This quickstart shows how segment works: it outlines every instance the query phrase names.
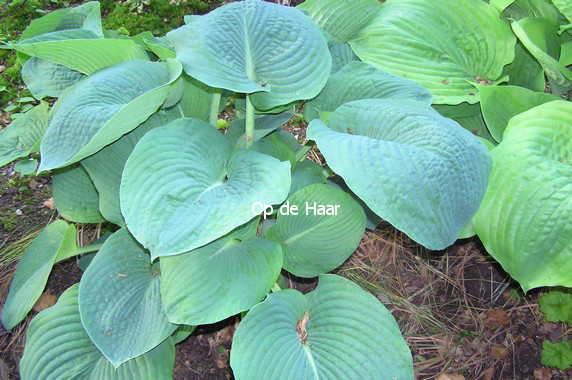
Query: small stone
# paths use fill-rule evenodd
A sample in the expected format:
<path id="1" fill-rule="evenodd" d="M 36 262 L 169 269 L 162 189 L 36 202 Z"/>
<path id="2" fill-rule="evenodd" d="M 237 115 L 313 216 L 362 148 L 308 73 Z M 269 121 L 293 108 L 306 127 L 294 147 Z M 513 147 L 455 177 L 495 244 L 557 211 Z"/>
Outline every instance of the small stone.
<path id="1" fill-rule="evenodd" d="M 22 211 L 19 209 L 18 208 L 15 212 L 16 215 L 21 216 L 23 215 Z"/>

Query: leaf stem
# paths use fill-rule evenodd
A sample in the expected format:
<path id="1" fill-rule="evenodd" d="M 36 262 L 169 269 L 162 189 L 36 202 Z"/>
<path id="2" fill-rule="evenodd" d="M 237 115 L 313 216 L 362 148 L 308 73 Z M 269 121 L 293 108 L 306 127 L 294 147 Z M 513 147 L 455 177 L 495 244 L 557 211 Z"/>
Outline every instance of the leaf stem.
<path id="1" fill-rule="evenodd" d="M 101 244 L 94 244 L 86 246 L 78 247 L 74 253 L 77 255 L 93 252 L 100 250 L 101 246 L 102 248 L 103 243 L 99 243 Z"/>
<path id="2" fill-rule="evenodd" d="M 213 94 L 212 96 L 210 112 L 210 116 L 209 118 L 210 124 L 216 127 L 216 125 L 218 118 L 220 105 L 222 94 L 222 90 L 220 89 L 215 89 Z"/>
<path id="3" fill-rule="evenodd" d="M 250 99 L 250 95 L 246 93 L 246 111 L 245 128 L 245 132 L 246 148 L 249 149 L 253 142 L 253 136 L 255 123 L 254 116 L 254 107 Z"/>
<path id="4" fill-rule="evenodd" d="M 275 293 L 281 291 L 281 289 L 279 285 L 277 284 L 279 283 L 275 283 L 273 287 L 271 289 L 272 292 Z"/>

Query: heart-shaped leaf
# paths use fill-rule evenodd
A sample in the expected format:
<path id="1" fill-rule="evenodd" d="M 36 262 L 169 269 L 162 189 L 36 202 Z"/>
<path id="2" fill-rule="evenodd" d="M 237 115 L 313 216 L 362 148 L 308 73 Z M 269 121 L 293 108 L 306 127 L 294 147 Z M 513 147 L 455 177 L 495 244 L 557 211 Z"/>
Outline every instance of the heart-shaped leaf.
<path id="1" fill-rule="evenodd" d="M 97 153 L 81 161 L 83 166 L 89 174 L 99 194 L 99 209 L 102 215 L 108 220 L 123 227 L 125 224 L 120 208 L 120 186 L 122 173 L 128 158 L 139 140 L 149 131 L 155 128 L 167 125 L 168 123 L 181 117 L 180 111 L 176 109 L 168 111 L 161 111 L 153 115 L 146 121 L 137 128 L 121 137 L 120 139 L 107 146 Z"/>
<path id="2" fill-rule="evenodd" d="M 100 380 L 129 380 L 152 379 L 171 379 L 175 360 L 175 349 L 173 339 L 169 338 L 152 350 L 141 356 L 124 363 L 117 369 L 105 358 L 94 344 L 85 330 L 81 322 L 78 304 L 79 285 L 75 284 L 65 291 L 54 306 L 43 311 L 34 318 L 28 328 L 26 335 L 26 345 L 20 365 L 20 374 L 23 380 L 46 379 L 65 379 L 79 377 Z"/>
<path id="3" fill-rule="evenodd" d="M 407 234 L 414 240 L 430 249 L 443 249 L 454 242 L 476 212 L 485 192 L 490 171 L 491 161 L 488 149 L 469 132 L 450 119 L 444 118 L 429 106 L 421 102 L 402 100 L 361 100 L 343 105 L 332 116 L 329 127 L 319 120 L 313 120 L 308 129 L 307 137 L 316 141 L 329 166 L 344 179 L 347 184 L 375 213 Z"/>
<path id="4" fill-rule="evenodd" d="M 43 292 L 52 268 L 58 257 L 67 258 L 73 255 L 76 250 L 76 228 L 61 220 L 57 220 L 46 227 L 30 245 L 18 263 L 2 313 L 2 322 L 6 330 L 10 330 L 17 324 L 25 318 Z"/>
<path id="5" fill-rule="evenodd" d="M 335 44 L 343 43 L 349 40 L 364 28 L 377 13 L 381 5 L 378 0 L 355 0 L 351 1 L 343 0 L 306 0 L 297 7 L 307 12 L 314 21 L 323 30 L 329 41 Z"/>
<path id="6" fill-rule="evenodd" d="M 319 112 L 332 112 L 345 103 L 356 100 L 367 99 L 410 99 L 419 101 L 431 105 L 432 97 L 426 89 L 418 83 L 398 77 L 392 74 L 385 72 L 363 62 L 351 62 L 330 77 L 322 92 L 314 99 L 306 103 L 304 110 L 304 118 L 309 122 L 318 117 Z"/>
<path id="7" fill-rule="evenodd" d="M 108 238 L 83 275 L 79 288 L 79 307 L 82 324 L 92 341 L 106 358 L 117 368 L 123 363 L 147 352 L 158 345 L 174 332 L 177 326 L 169 323 L 162 306 L 160 292 L 160 283 L 158 263 L 152 264 L 149 255 L 129 233 L 126 229 L 121 229 Z"/>
<path id="8" fill-rule="evenodd" d="M 236 234 L 233 233 L 190 252 L 175 256 L 161 258 L 162 285 L 161 290 L 164 307 L 170 321 L 174 323 L 195 325 L 215 323 L 249 309 L 261 301 L 276 282 L 282 266 L 282 251 L 280 245 L 254 236 L 244 239 Z"/>
<path id="9" fill-rule="evenodd" d="M 561 99 L 555 95 L 530 91 L 524 88 L 513 86 L 497 86 L 493 87 L 482 87 L 480 90 L 482 114 L 489 130 L 492 136 L 496 141 L 501 142 L 504 131 L 512 117 L 544 103 Z"/>
<path id="10" fill-rule="evenodd" d="M 121 206 L 128 228 L 139 241 L 152 252 L 152 257 L 175 255 L 198 248 L 222 236 L 253 218 L 252 204 L 258 202 L 267 205 L 278 204 L 284 201 L 290 187 L 290 164 L 256 152 L 248 151 L 235 152 L 228 140 L 212 126 L 196 119 L 179 119 L 164 127 L 151 130 L 140 140 L 127 162 L 123 175 L 120 191 Z"/>
<path id="11" fill-rule="evenodd" d="M 414 378 L 411 354 L 392 315 L 375 297 L 347 279 L 334 275 L 322 275 L 316 290 L 306 295 L 289 289 L 268 295 L 266 300 L 252 309 L 241 322 L 234 336 L 230 361 L 236 379 L 266 379 L 270 378 L 313 379 L 339 378 L 342 373 L 344 378 L 357 379 L 374 379 L 381 378 L 407 380 Z"/>
<path id="12" fill-rule="evenodd" d="M 301 189 L 289 197 L 277 218 L 277 222 L 266 233 L 266 238 L 282 244 L 284 256 L 284 268 L 299 277 L 314 277 L 332 270 L 342 264 L 356 249 L 364 233 L 366 221 L 364 211 L 356 201 L 348 194 L 332 186 L 324 184 L 314 184 Z"/>
<path id="13" fill-rule="evenodd" d="M 365 28 L 349 42 L 358 57 L 365 62 L 397 75 L 419 82 L 429 90 L 437 104 L 458 104 L 462 102 L 475 103 L 479 100 L 474 84 L 497 82 L 505 65 L 510 63 L 514 57 L 515 38 L 507 24 L 500 18 L 496 9 L 483 1 L 467 0 L 388 0 L 382 4 L 378 13 Z"/>
<path id="14" fill-rule="evenodd" d="M 256 107 L 264 110 L 302 99 L 309 99 L 315 97 L 326 83 L 331 67 L 331 60 L 327 45 L 318 27 L 305 15 L 297 9 L 257 0 L 246 0 L 225 5 L 203 16 L 195 17 L 192 22 L 167 34 L 167 38 L 175 48 L 179 60 L 188 74 L 214 88 L 223 88 L 235 92 L 252 94 L 251 99 Z"/>
<path id="15" fill-rule="evenodd" d="M 36 99 L 41 99 L 47 96 L 52 97 L 57 97 L 67 88 L 84 78 L 84 74 L 53 62 L 33 57 L 24 64 L 22 68 L 22 79 L 30 91 Z"/>
<path id="16" fill-rule="evenodd" d="M 52 184 L 52 192 L 55 205 L 59 213 L 65 218 L 71 221 L 79 223 L 100 223 L 105 221 L 99 210 L 99 195 L 89 175 L 81 165 L 77 164 L 65 168 L 53 171 Z"/>
<path id="17" fill-rule="evenodd" d="M 161 106 L 168 96 L 171 85 L 180 75 L 181 67 L 177 62 L 157 63 L 138 60 L 123 63 L 103 70 L 87 78 L 73 88 L 59 106 L 48 127 L 41 145 L 42 162 L 39 171 L 48 170 L 72 164 L 96 152 L 119 138 L 124 134 L 132 130 L 144 121 Z"/>
<path id="18" fill-rule="evenodd" d="M 40 104 L 22 115 L 11 123 L 5 128 L 0 130 L 0 166 L 3 166 L 18 158 L 25 157 L 38 149 L 40 142 L 49 123 L 50 117 L 48 111 L 48 103 L 42 101 Z"/>
<path id="19" fill-rule="evenodd" d="M 564 101 L 554 101 L 536 107 L 512 118 L 504 133 L 503 142 L 492 151 L 493 165 L 489 187 L 478 213 L 473 220 L 474 227 L 486 249 L 521 286 L 525 291 L 542 286 L 572 286 L 572 192 L 572 103 Z"/>

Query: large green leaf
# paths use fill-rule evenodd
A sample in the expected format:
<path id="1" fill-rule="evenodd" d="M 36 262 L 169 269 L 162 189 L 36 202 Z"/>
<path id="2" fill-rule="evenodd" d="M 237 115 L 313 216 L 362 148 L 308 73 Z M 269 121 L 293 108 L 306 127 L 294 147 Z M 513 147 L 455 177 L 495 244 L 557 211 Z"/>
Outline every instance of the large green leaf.
<path id="1" fill-rule="evenodd" d="M 487 250 L 522 287 L 525 291 L 540 286 L 572 286 L 572 102 L 554 101 L 539 106 L 513 117 L 505 131 L 502 143 L 492 151 L 493 167 L 488 189 L 480 209 L 473 221 L 475 229 Z"/>
<path id="2" fill-rule="evenodd" d="M 308 129 L 307 137 L 316 141 L 329 166 L 344 179 L 348 186 L 370 207 L 372 211 L 404 232 L 414 240 L 430 249 L 442 249 L 453 243 L 477 210 L 486 189 L 491 163 L 488 149 L 469 132 L 450 119 L 444 118 L 429 106 L 421 102 L 402 100 L 361 100 L 343 105 L 332 116 L 329 127 L 319 120 L 313 120 Z"/>
<path id="3" fill-rule="evenodd" d="M 125 224 L 120 207 L 120 186 L 122 173 L 128 158 L 139 140 L 149 131 L 155 128 L 163 126 L 181 117 L 179 110 L 174 109 L 167 111 L 161 111 L 153 115 L 146 121 L 137 128 L 121 137 L 120 139 L 107 146 L 97 153 L 81 161 L 83 166 L 89 174 L 99 194 L 99 209 L 102 215 L 108 220 L 123 227 Z"/>
<path id="4" fill-rule="evenodd" d="M 452 119 L 464 128 L 470 131 L 474 135 L 486 139 L 487 141 L 494 142 L 494 140 L 490 134 L 482 114 L 480 104 L 469 104 L 465 102 L 457 105 L 435 105 L 434 108 L 444 117 Z M 495 88 L 498 86 L 487 86 L 487 88 Z"/>
<path id="5" fill-rule="evenodd" d="M 0 167 L 5 165 L 18 158 L 25 157 L 37 150 L 40 142 L 49 123 L 50 117 L 48 111 L 48 103 L 42 101 L 40 104 L 22 115 L 11 123 L 5 128 L 0 130 Z"/>
<path id="6" fill-rule="evenodd" d="M 568 21 L 568 22 L 572 23 L 572 3 L 568 0 L 551 0 L 552 2 L 558 9 L 562 15 L 564 15 Z"/>
<path id="7" fill-rule="evenodd" d="M 266 238 L 282 244 L 284 256 L 284 268 L 299 277 L 314 277 L 332 270 L 342 264 L 356 249 L 365 231 L 366 218 L 363 209 L 350 195 L 332 186 L 324 184 L 314 184 L 301 189 L 288 198 L 284 211 L 289 210 L 278 214 L 277 221 L 266 233 Z M 296 214 L 291 212 L 294 206 Z"/>
<path id="8" fill-rule="evenodd" d="M 519 40 L 515 46 L 515 57 L 512 63 L 506 66 L 505 65 L 504 73 L 509 76 L 508 84 L 526 88 L 533 91 L 540 92 L 544 92 L 546 83 L 545 82 L 544 70 L 540 64 L 521 43 Z"/>
<path id="9" fill-rule="evenodd" d="M 343 0 L 306 0 L 297 7 L 307 12 L 317 25 L 319 25 L 331 43 L 336 44 L 347 42 L 365 27 L 376 14 L 381 6 L 379 0 L 355 0 L 351 1 Z"/>
<path id="10" fill-rule="evenodd" d="M 318 27 L 299 10 L 257 0 L 246 0 L 225 5 L 204 16 L 196 17 L 188 24 L 167 34 L 167 38 L 175 48 L 177 58 L 183 65 L 184 69 L 189 75 L 214 88 L 222 88 L 241 93 L 254 93 L 251 98 L 258 109 L 268 109 L 302 99 L 310 99 L 317 95 L 325 84 L 331 68 L 331 60 L 327 45 Z"/>
<path id="11" fill-rule="evenodd" d="M 63 258 L 71 257 L 76 249 L 76 228 L 61 220 L 57 220 L 46 227 L 28 248 L 18 263 L 2 313 L 2 322 L 6 330 L 10 330 L 17 324 L 22 321 L 42 294 L 53 266 L 59 256 Z"/>
<path id="12" fill-rule="evenodd" d="M 330 46 L 330 53 L 332 60 L 332 67 L 330 75 L 334 74 L 347 64 L 357 60 L 357 58 L 353 52 L 353 51 L 348 43 L 341 43 Z"/>
<path id="13" fill-rule="evenodd" d="M 183 73 L 182 77 L 183 85 L 183 94 L 176 108 L 179 109 L 182 116 L 191 118 L 195 118 L 206 121 L 209 117 L 213 93 L 214 93 L 213 89 Z M 224 101 L 221 100 L 221 107 L 224 108 L 226 104 L 226 100 Z"/>
<path id="14" fill-rule="evenodd" d="M 497 82 L 504 66 L 512 61 L 514 57 L 515 38 L 506 23 L 500 19 L 497 10 L 484 1 L 468 0 L 389 0 L 384 3 L 374 19 L 350 43 L 357 56 L 363 61 L 405 78 L 414 80 L 424 85 L 432 94 L 436 104 L 457 104 L 463 102 L 478 103 L 478 93 L 475 88 L 475 84 Z"/>
<path id="15" fill-rule="evenodd" d="M 289 194 L 289 196 L 301 189 L 312 184 L 318 183 L 327 184 L 327 176 L 323 167 L 312 161 L 305 158 L 303 161 L 297 163 L 292 169 L 291 178 L 292 176 L 292 182 Z"/>
<path id="16" fill-rule="evenodd" d="M 304 110 L 304 118 L 309 122 L 319 117 L 319 112 L 332 112 L 345 103 L 356 100 L 367 99 L 410 99 L 419 101 L 431 105 L 432 97 L 426 89 L 418 83 L 398 77 L 362 62 L 351 62 L 342 68 L 336 73 L 330 76 L 326 85 L 320 94 L 314 99 L 306 103 Z"/>
<path id="17" fill-rule="evenodd" d="M 31 58 L 22 66 L 22 78 L 28 88 L 37 100 L 47 96 L 50 97 L 57 97 L 61 94 L 63 90 L 83 79 L 84 75 L 79 72 L 53 62 L 37 58 Z"/>
<path id="18" fill-rule="evenodd" d="M 52 192 L 55 205 L 59 213 L 65 218 L 71 221 L 79 223 L 99 223 L 105 221 L 99 210 L 99 195 L 89 175 L 81 165 L 77 164 L 65 168 L 53 171 L 52 184 Z"/>
<path id="19" fill-rule="evenodd" d="M 87 78 L 73 88 L 58 108 L 50 123 L 41 145 L 42 162 L 39 171 L 47 170 L 72 164 L 98 151 L 105 146 L 120 138 L 124 134 L 132 130 L 144 121 L 161 106 L 167 98 L 171 85 L 181 74 L 181 66 L 175 60 L 164 63 L 155 63 L 138 60 L 123 63 L 103 70 Z"/>
<path id="20" fill-rule="evenodd" d="M 81 379 L 104 380 L 142 380 L 171 379 L 175 360 L 175 349 L 173 339 L 169 338 L 152 350 L 141 356 L 124 363 L 116 370 L 92 342 L 81 323 L 78 302 L 79 285 L 75 284 L 61 295 L 56 305 L 43 311 L 35 317 L 28 328 L 26 336 L 26 345 L 20 365 L 20 374 L 23 380 L 30 380 L 43 379 L 48 380 L 76 378 Z"/>
<path id="21" fill-rule="evenodd" d="M 559 97 L 549 94 L 531 91 L 522 87 L 510 86 L 498 86 L 494 87 L 482 87 L 480 91 L 482 112 L 484 119 L 491 134 L 496 141 L 500 142 L 510 119 L 515 116 L 539 105 L 552 101 L 561 99 Z"/>
<path id="22" fill-rule="evenodd" d="M 165 310 L 172 323 L 196 325 L 215 323 L 249 309 L 261 301 L 276 282 L 282 266 L 282 251 L 280 245 L 254 236 L 243 237 L 233 233 L 195 250 L 181 255 L 160 258 L 162 276 L 161 293 Z"/>
<path id="23" fill-rule="evenodd" d="M 269 295 L 266 300 L 252 309 L 241 322 L 234 336 L 230 360 L 236 380 L 251 379 L 395 379 L 406 380 L 414 378 L 411 354 L 392 315 L 375 297 L 347 279 L 334 275 L 322 275 L 316 290 L 306 295 L 289 289 Z"/>
<path id="24" fill-rule="evenodd" d="M 253 218 L 252 204 L 258 201 L 266 205 L 278 204 L 286 199 L 290 185 L 290 164 L 256 152 L 248 151 L 235 152 L 229 141 L 213 127 L 196 119 L 179 119 L 165 127 L 152 130 L 142 138 L 128 160 L 123 174 L 120 192 L 121 206 L 128 228 L 139 241 L 152 252 L 152 257 L 173 255 L 186 252 L 202 246 L 222 236 Z"/>
<path id="25" fill-rule="evenodd" d="M 101 352 L 115 367 L 154 348 L 174 332 L 177 327 L 168 321 L 161 303 L 159 270 L 158 263 L 152 264 L 149 255 L 129 233 L 126 229 L 121 229 L 108 238 L 83 275 L 79 289 L 79 307 L 83 326 L 91 339 Z"/>
<path id="26" fill-rule="evenodd" d="M 572 89 L 572 71 L 558 61 L 560 52 L 560 43 L 558 36 L 559 24 L 553 20 L 545 18 L 524 18 L 511 24 L 514 32 L 521 42 L 526 48 L 538 61 L 543 68 L 550 82 L 552 92 L 558 95 L 562 94 Z"/>

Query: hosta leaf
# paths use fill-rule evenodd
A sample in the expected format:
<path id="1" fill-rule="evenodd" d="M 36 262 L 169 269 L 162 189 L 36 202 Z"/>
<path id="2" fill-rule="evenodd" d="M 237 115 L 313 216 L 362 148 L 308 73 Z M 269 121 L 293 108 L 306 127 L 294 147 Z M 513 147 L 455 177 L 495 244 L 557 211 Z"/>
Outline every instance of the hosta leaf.
<path id="1" fill-rule="evenodd" d="M 63 90 L 69 87 L 84 78 L 84 74 L 53 62 L 37 58 L 31 58 L 22 66 L 22 78 L 28 88 L 37 100 L 47 96 L 50 97 L 57 97 L 61 94 Z"/>
<path id="2" fill-rule="evenodd" d="M 311 160 L 306 159 L 297 163 L 292 169 L 292 182 L 289 194 L 289 196 L 301 189 L 312 184 L 320 183 L 324 184 L 327 183 L 327 177 L 324 171 L 324 168 Z"/>
<path id="3" fill-rule="evenodd" d="M 572 364 L 572 341 L 566 340 L 560 343 L 553 343 L 547 340 L 544 340 L 541 355 L 541 361 L 544 366 L 555 367 L 563 371 L 569 368 Z"/>
<path id="4" fill-rule="evenodd" d="M 107 146 L 97 153 L 81 161 L 83 166 L 89 174 L 99 194 L 99 209 L 102 215 L 108 220 L 123 227 L 125 224 L 120 208 L 120 186 L 122 173 L 126 162 L 135 147 L 137 143 L 149 130 L 166 125 L 168 123 L 181 117 L 179 110 L 171 110 L 169 111 L 161 111 L 153 115 L 146 121 L 137 128 L 121 137 L 120 139 Z"/>
<path id="5" fill-rule="evenodd" d="M 282 251 L 280 245 L 261 238 L 253 237 L 244 239 L 231 233 L 229 235 L 190 252 L 175 256 L 161 258 L 162 287 L 161 292 L 164 307 L 170 321 L 174 323 L 195 325 L 215 323 L 249 309 L 261 301 L 277 280 L 282 266 Z"/>
<path id="6" fill-rule="evenodd" d="M 115 367 L 154 348 L 174 332 L 177 326 L 169 323 L 161 304 L 159 271 L 158 264 L 152 264 L 149 255 L 129 233 L 126 229 L 121 229 L 108 238 L 83 275 L 79 288 L 79 307 L 82 324 L 91 339 L 101 352 Z"/>
<path id="7" fill-rule="evenodd" d="M 173 339 L 175 344 L 177 344 L 187 339 L 194 331 L 196 327 L 197 326 L 183 325 L 179 325 L 177 329 L 173 334 L 172 337 Z"/>
<path id="8" fill-rule="evenodd" d="M 419 101 L 431 105 L 432 97 L 426 89 L 418 83 L 398 77 L 362 62 L 351 62 L 330 77 L 322 92 L 314 99 L 306 103 L 304 110 L 304 117 L 308 123 L 318 117 L 318 112 L 332 112 L 345 103 L 356 100 L 367 99 L 410 99 Z"/>
<path id="9" fill-rule="evenodd" d="M 281 161 L 289 161 L 292 167 L 296 162 L 296 156 L 295 152 L 289 145 L 289 144 L 282 139 L 280 134 L 277 131 L 265 137 L 260 140 L 254 142 L 251 147 L 251 150 L 273 157 Z"/>
<path id="10" fill-rule="evenodd" d="M 28 156 L 31 152 L 36 151 L 44 133 L 49 123 L 50 117 L 48 111 L 48 103 L 42 101 L 40 104 L 22 115 L 11 123 L 5 128 L 0 130 L 0 167 L 5 165 L 18 158 L 24 157 Z"/>
<path id="11" fill-rule="evenodd" d="M 81 165 L 78 164 L 54 171 L 52 179 L 52 192 L 55 205 L 59 213 L 65 218 L 71 221 L 79 223 L 99 223 L 105 221 L 99 210 L 99 196 L 95 187 L 89 175 Z"/>
<path id="12" fill-rule="evenodd" d="M 123 63 L 103 70 L 91 76 L 75 86 L 59 106 L 49 125 L 41 145 L 42 162 L 39 171 L 47 170 L 72 164 L 98 151 L 105 146 L 116 140 L 139 125 L 158 109 L 168 96 L 171 84 L 180 76 L 181 68 L 177 62 L 155 63 L 138 60 Z"/>
<path id="13" fill-rule="evenodd" d="M 572 23 L 572 3 L 571 3 L 567 0 L 551 0 L 553 4 L 557 7 L 561 14 L 564 15 L 569 22 Z"/>
<path id="14" fill-rule="evenodd" d="M 194 79 L 185 74 L 182 75 L 183 85 L 183 94 L 177 106 L 183 117 L 195 118 L 206 121 L 209 117 L 213 93 L 213 89 Z M 222 109 L 227 104 L 224 96 L 221 105 Z"/>
<path id="15" fill-rule="evenodd" d="M 551 0 L 514 0 L 505 8 L 502 13 L 507 19 L 519 20 L 528 17 L 543 17 L 555 20 L 561 17 L 557 9 L 551 4 Z"/>
<path id="16" fill-rule="evenodd" d="M 557 33 L 559 29 L 558 23 L 553 20 L 542 18 L 525 18 L 511 24 L 514 32 L 524 46 L 538 61 L 543 68 L 551 84 L 551 88 L 552 92 L 558 95 L 562 94 L 572 89 L 572 71 L 559 62 L 558 59 L 560 52 L 560 44 Z"/>
<path id="17" fill-rule="evenodd" d="M 365 27 L 376 14 L 381 6 L 379 0 L 356 0 L 349 2 L 345 0 L 306 0 L 297 7 L 307 12 L 314 21 L 322 29 L 328 40 L 335 44 L 346 42 Z"/>
<path id="18" fill-rule="evenodd" d="M 167 34 L 168 41 L 174 46 L 179 60 L 188 74 L 214 88 L 222 88 L 241 93 L 253 93 L 252 100 L 258 109 L 267 109 L 301 99 L 310 99 L 317 95 L 327 80 L 331 67 L 331 60 L 327 45 L 318 27 L 299 10 L 257 0 L 247 0 L 225 5 L 204 16 L 197 17 L 190 23 Z"/>
<path id="19" fill-rule="evenodd" d="M 478 83 L 498 82 L 504 66 L 512 61 L 514 57 L 515 38 L 506 23 L 500 19 L 497 11 L 484 1 L 466 0 L 389 0 L 382 4 L 381 9 L 365 29 L 349 42 L 360 60 L 392 73 L 421 83 L 432 93 L 436 104 L 457 104 L 463 102 L 478 103 L 478 93 L 473 86 Z"/>
<path id="20" fill-rule="evenodd" d="M 477 232 L 486 249 L 521 286 L 525 291 L 540 286 L 572 286 L 572 187 L 572 102 L 554 101 L 539 106 L 513 117 L 505 131 L 502 143 L 492 151 L 493 165 L 489 186 L 481 207 L 473 222 Z"/>
<path id="21" fill-rule="evenodd" d="M 474 135 L 487 140 L 487 141 L 494 142 L 494 140 L 490 134 L 482 114 L 480 104 L 470 104 L 465 102 L 457 105 L 435 105 L 434 108 L 443 116 L 447 118 L 451 118 L 464 128 L 470 131 Z M 488 86 L 496 88 L 498 86 Z"/>
<path id="22" fill-rule="evenodd" d="M 308 128 L 308 138 L 316 141 L 329 166 L 344 179 L 348 186 L 379 216 L 407 234 L 414 240 L 430 249 L 442 249 L 453 243 L 478 209 L 486 188 L 491 164 L 488 149 L 469 132 L 450 119 L 444 118 L 424 103 L 404 100 L 363 100 L 345 104 L 334 113 L 328 127 L 319 120 L 314 120 Z"/>
<path id="23" fill-rule="evenodd" d="M 487 125 L 494 139 L 499 142 L 502 141 L 502 137 L 505 129 L 509 121 L 512 117 L 544 103 L 561 99 L 558 97 L 550 94 L 534 92 L 524 88 L 513 86 L 496 86 L 494 87 L 482 87 L 480 90 L 482 113 Z"/>
<path id="24" fill-rule="evenodd" d="M 189 251 L 202 246 L 222 236 L 253 218 L 252 205 L 255 201 L 267 205 L 278 204 L 285 200 L 290 186 L 290 164 L 256 152 L 240 151 L 233 154 L 233 148 L 226 138 L 213 127 L 197 119 L 180 119 L 163 128 L 157 128 L 147 133 L 139 142 L 127 162 L 123 175 L 120 193 L 122 213 L 130 230 L 137 239 L 151 251 L 153 257 L 173 255 Z"/>
<path id="25" fill-rule="evenodd" d="M 533 91 L 540 92 L 544 92 L 546 83 L 545 82 L 544 70 L 540 64 L 521 43 L 519 40 L 515 46 L 515 57 L 512 63 L 506 66 L 505 65 L 504 73 L 509 76 L 508 84 L 526 88 Z"/>
<path id="26" fill-rule="evenodd" d="M 544 294 L 538 301 L 541 311 L 545 316 L 547 321 L 552 322 L 567 322 L 569 325 L 572 324 L 572 295 L 570 292 L 558 290 L 552 290 L 549 292 Z"/>
<path id="27" fill-rule="evenodd" d="M 38 166 L 38 161 L 34 159 L 26 159 L 24 160 L 18 161 L 14 166 L 14 171 L 22 175 L 29 175 L 34 174 Z"/>
<path id="28" fill-rule="evenodd" d="M 69 257 L 76 249 L 76 228 L 61 220 L 57 220 L 46 227 L 30 245 L 18 263 L 2 313 L 2 322 L 6 330 L 10 330 L 17 324 L 23 320 L 41 295 L 44 289 L 53 266 L 58 256 Z"/>
<path id="29" fill-rule="evenodd" d="M 324 184 L 314 184 L 301 189 L 288 198 L 286 205 L 291 209 L 293 205 L 297 207 L 297 215 L 291 213 L 278 215 L 276 224 L 271 227 L 266 233 L 266 238 L 282 244 L 284 257 L 283 268 L 299 277 L 314 277 L 332 270 L 342 264 L 356 249 L 365 231 L 365 214 L 359 204 L 348 194 L 332 186 Z"/>
<path id="30" fill-rule="evenodd" d="M 295 379 L 380 378 L 405 380 L 414 378 L 411 354 L 392 315 L 375 297 L 347 279 L 334 275 L 322 275 L 316 290 L 306 295 L 289 289 L 268 295 L 266 300 L 252 309 L 240 324 L 234 336 L 230 361 L 236 380 L 249 379 L 289 378 Z"/>
<path id="31" fill-rule="evenodd" d="M 104 357 L 88 336 L 81 323 L 78 305 L 78 291 L 79 287 L 76 283 L 61 295 L 56 305 L 43 311 L 35 317 L 28 328 L 26 336 L 26 345 L 20 365 L 20 374 L 23 380 L 47 379 L 45 380 L 75 378 L 101 380 L 138 380 L 171 379 L 175 360 L 175 347 L 171 337 L 152 350 L 141 356 L 125 363 L 115 370 L 111 363 Z"/>
<path id="32" fill-rule="evenodd" d="M 567 66 L 572 65 L 572 41 L 569 41 L 561 45 L 561 51 L 560 58 L 559 62 L 564 65 Z"/>
<path id="33" fill-rule="evenodd" d="M 330 75 L 334 74 L 347 64 L 357 60 L 357 58 L 353 52 L 350 45 L 347 43 L 341 43 L 330 46 L 330 53 L 332 60 L 332 67 Z"/>

